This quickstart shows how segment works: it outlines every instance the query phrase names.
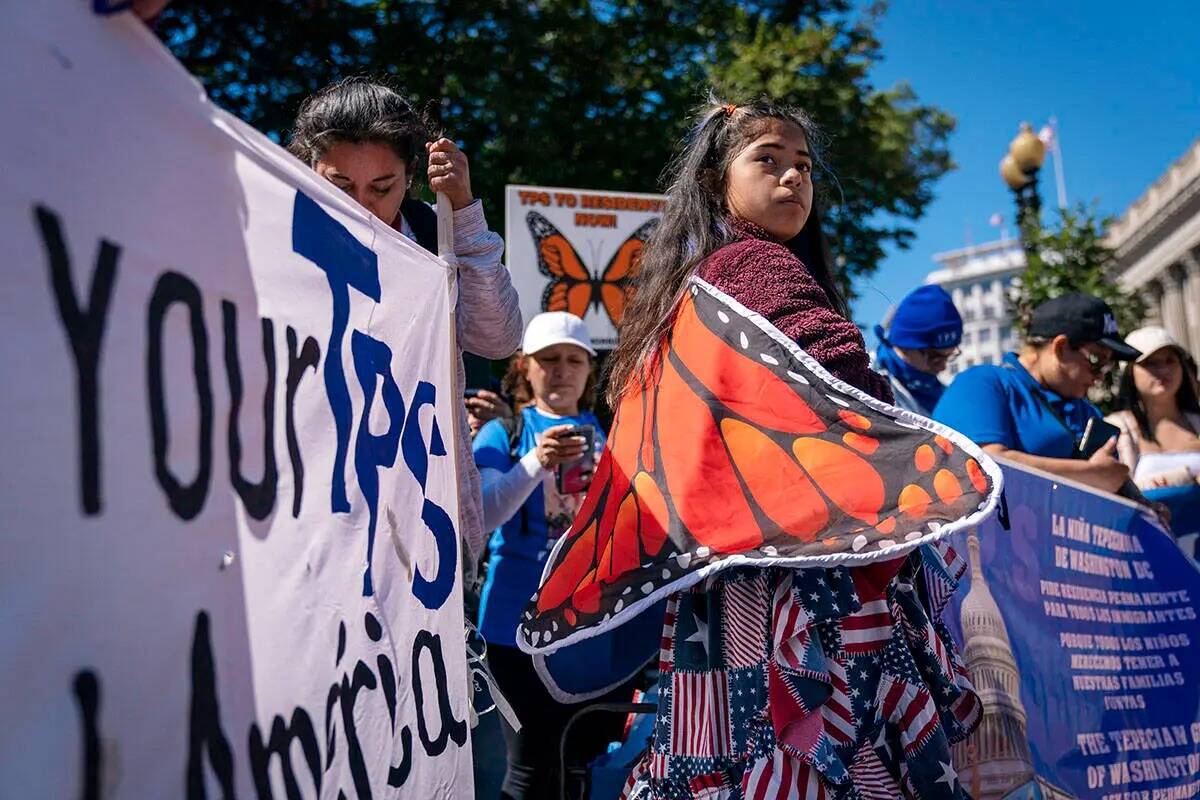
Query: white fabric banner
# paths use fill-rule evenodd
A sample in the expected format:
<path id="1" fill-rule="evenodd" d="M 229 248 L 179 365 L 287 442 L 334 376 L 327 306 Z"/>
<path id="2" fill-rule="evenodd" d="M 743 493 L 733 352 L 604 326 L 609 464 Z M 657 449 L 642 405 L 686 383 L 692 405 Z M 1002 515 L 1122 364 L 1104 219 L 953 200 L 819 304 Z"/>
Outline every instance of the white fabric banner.
<path id="1" fill-rule="evenodd" d="M 642 248 L 665 209 L 666 197 L 662 195 L 511 185 L 506 187 L 506 263 L 520 298 L 522 315 L 525 321 L 544 311 L 568 311 L 585 320 L 594 347 L 611 350 L 617 343 L 616 329 L 630 295 L 631 281 L 638 269 Z"/>
<path id="2" fill-rule="evenodd" d="M 1 72 L 0 225 L 7 256 L 0 302 L 4 468 L 0 470 L 0 753 L 0 795 L 31 798 L 380 797 L 456 798 L 472 796 L 457 513 L 447 267 L 382 224 L 258 133 L 211 106 L 193 80 L 132 14 L 97 16 L 83 0 L 8 4 L 0 32 Z"/>

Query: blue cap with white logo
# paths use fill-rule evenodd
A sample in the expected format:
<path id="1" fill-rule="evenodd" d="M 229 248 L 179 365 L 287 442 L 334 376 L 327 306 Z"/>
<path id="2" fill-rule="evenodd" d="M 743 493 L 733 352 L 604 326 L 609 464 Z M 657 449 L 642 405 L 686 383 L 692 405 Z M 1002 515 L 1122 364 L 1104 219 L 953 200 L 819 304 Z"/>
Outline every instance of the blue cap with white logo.
<path id="1" fill-rule="evenodd" d="M 910 350 L 952 348 L 958 346 L 962 339 L 963 323 L 950 295 L 942 287 L 935 285 L 925 285 L 911 292 L 900 302 L 891 321 L 887 335 L 887 342 L 894 346 Z"/>

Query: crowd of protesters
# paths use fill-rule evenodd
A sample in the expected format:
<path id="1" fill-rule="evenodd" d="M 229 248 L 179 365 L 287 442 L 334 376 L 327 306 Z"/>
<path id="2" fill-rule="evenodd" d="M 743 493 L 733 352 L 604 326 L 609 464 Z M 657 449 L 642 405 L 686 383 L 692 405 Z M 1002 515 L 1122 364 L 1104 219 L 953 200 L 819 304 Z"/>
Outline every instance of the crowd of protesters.
<path id="1" fill-rule="evenodd" d="M 947 386 L 938 377 L 957 353 L 964 325 L 947 292 L 924 285 L 902 299 L 872 356 L 840 293 L 823 237 L 813 175 L 821 160 L 819 131 L 803 112 L 762 100 L 743 105 L 713 104 L 699 115 L 670 168 L 669 205 L 642 259 L 639 288 L 625 315 L 619 345 L 609 359 L 606 392 L 610 405 L 656 351 L 687 279 L 697 274 L 790 337 L 835 377 L 879 399 L 957 429 L 992 454 L 1102 490 L 1153 503 L 1183 533 L 1200 529 L 1200 486 L 1186 459 L 1159 473 L 1142 469 L 1153 454 L 1200 452 L 1200 417 L 1194 359 L 1162 328 L 1141 328 L 1122 340 L 1110 308 L 1097 298 L 1073 292 L 1036 307 L 1020 351 L 1005 355 L 1001 364 L 967 368 Z M 459 288 L 457 341 L 461 349 L 493 360 L 512 357 L 502 386 L 466 391 L 460 419 L 460 522 L 470 575 L 481 560 L 486 566 L 476 621 L 495 680 L 523 723 L 520 732 L 505 722 L 507 766 L 503 798 L 556 797 L 558 742 L 575 707 L 555 701 L 540 683 L 533 659 L 514 647 L 520 611 L 538 585 L 553 542 L 566 532 L 586 490 L 564 482 L 564 466 L 592 460 L 603 444 L 604 430 L 592 407 L 597 395 L 596 353 L 582 320 L 561 312 L 537 315 L 522 332 L 517 295 L 501 262 L 502 240 L 488 228 L 482 205 L 472 194 L 468 158 L 450 139 L 432 135 L 425 119 L 403 95 L 383 84 L 356 77 L 327 87 L 303 102 L 289 148 L 315 171 L 421 247 L 436 251 L 436 214 L 413 196 L 409 188 L 424 169 L 431 189 L 447 196 L 453 208 Z M 849 607 L 805 614 L 795 624 L 818 627 L 909 584 L 921 566 L 942 557 L 925 546 L 907 556 L 847 570 L 823 570 L 826 584 L 846 589 Z M 795 570 L 772 568 L 764 581 L 754 566 L 722 571 L 708 590 L 757 593 L 765 615 L 775 595 L 796 580 Z M 915 645 L 906 652 L 926 681 L 938 683 L 937 703 L 953 701 L 960 678 Z M 1112 428 L 1095 428 L 1105 415 L 1087 399 L 1090 390 L 1116 365 L 1124 365 Z M 888 614 L 905 614 L 900 627 L 955 647 L 932 623 L 936 611 L 890 603 Z M 694 775 L 673 772 L 669 761 L 654 777 L 654 796 L 694 797 Z M 594 725 L 573 746 L 575 759 L 589 760 L 620 734 L 620 726 Z M 856 707 L 852 728 L 865 746 L 876 711 L 871 702 Z M 744 753 L 764 731 L 734 725 L 731 753 Z M 857 692 L 875 698 L 881 675 L 863 676 Z M 778 729 L 802 720 L 781 718 L 783 705 L 760 723 Z M 656 729 L 657 751 L 671 753 L 670 733 Z M 633 776 L 648 793 L 650 775 Z"/>

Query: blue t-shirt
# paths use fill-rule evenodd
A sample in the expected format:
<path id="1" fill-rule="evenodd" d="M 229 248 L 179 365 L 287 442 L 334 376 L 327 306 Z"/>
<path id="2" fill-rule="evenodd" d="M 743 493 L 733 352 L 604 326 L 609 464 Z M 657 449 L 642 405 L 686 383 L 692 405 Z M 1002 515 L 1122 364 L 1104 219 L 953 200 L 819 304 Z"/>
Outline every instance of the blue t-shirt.
<path id="1" fill-rule="evenodd" d="M 1038 383 L 1019 361 L 1015 353 L 1006 353 L 1002 365 L 979 365 L 960 373 L 945 391 L 933 412 L 933 419 L 960 432 L 979 445 L 998 444 L 1012 450 L 1045 457 L 1072 458 L 1090 419 L 1103 417 L 1101 411 L 1085 399 L 1065 398 Z"/>
<path id="2" fill-rule="evenodd" d="M 560 495 L 555 488 L 553 471 L 544 471 L 542 482 L 534 489 L 518 513 L 493 532 L 489 542 L 488 574 L 481 593 L 478 628 L 486 642 L 516 647 L 516 631 L 522 612 L 539 584 L 544 566 L 555 541 L 565 533 L 583 499 L 582 495 Z M 603 445 L 604 437 L 599 422 L 591 412 L 562 417 L 549 415 L 530 406 L 521 411 L 525 420 L 517 451 L 518 459 L 534 449 L 542 432 L 551 427 L 562 425 L 591 425 L 595 432 L 597 450 Z M 508 432 L 498 419 L 482 426 L 473 443 L 474 461 L 481 470 L 488 468 L 506 472 L 515 465 L 510 452 Z"/>

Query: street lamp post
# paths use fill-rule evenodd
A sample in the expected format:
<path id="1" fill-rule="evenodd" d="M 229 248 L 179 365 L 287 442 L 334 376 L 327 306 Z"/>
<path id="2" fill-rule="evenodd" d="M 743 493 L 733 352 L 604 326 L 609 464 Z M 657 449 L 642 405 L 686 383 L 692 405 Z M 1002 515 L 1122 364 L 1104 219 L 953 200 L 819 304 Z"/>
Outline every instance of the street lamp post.
<path id="1" fill-rule="evenodd" d="M 1011 143 L 1008 152 L 1000 162 L 1000 176 L 1013 192 L 1017 207 L 1017 223 L 1023 242 L 1027 241 L 1025 234 L 1028 226 L 1037 224 L 1040 213 L 1040 199 L 1037 188 L 1037 176 L 1045 156 L 1045 146 L 1027 122 L 1021 124 L 1019 133 Z"/>

